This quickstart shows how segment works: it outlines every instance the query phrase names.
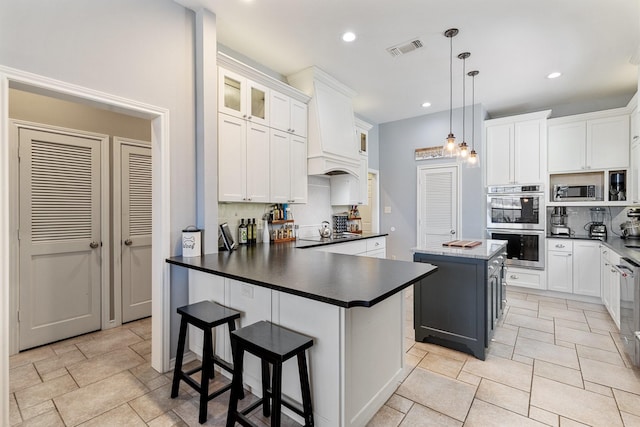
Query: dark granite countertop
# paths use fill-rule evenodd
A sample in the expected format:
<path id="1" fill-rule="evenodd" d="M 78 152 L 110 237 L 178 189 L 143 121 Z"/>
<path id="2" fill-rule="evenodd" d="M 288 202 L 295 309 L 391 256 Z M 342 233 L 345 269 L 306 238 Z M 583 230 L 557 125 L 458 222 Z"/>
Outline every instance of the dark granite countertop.
<path id="1" fill-rule="evenodd" d="M 261 286 L 342 307 L 370 307 L 387 298 L 436 271 L 437 267 L 427 264 L 314 251 L 297 250 L 295 244 L 283 244 L 269 245 L 260 244 L 250 247 L 243 247 L 230 253 L 226 251 L 197 257 L 173 257 L 166 259 L 168 263 Z"/>

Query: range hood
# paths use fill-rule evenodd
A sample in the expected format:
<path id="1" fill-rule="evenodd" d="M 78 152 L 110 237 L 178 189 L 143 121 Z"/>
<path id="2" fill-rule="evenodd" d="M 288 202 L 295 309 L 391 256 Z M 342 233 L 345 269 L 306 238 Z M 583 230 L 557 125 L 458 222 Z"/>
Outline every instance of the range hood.
<path id="1" fill-rule="evenodd" d="M 312 97 L 309 104 L 308 143 L 308 175 L 331 175 L 347 173 L 358 177 L 360 164 L 358 146 L 355 135 L 355 126 L 352 100 L 356 93 L 317 67 L 310 67 L 287 77 L 289 84 Z"/>

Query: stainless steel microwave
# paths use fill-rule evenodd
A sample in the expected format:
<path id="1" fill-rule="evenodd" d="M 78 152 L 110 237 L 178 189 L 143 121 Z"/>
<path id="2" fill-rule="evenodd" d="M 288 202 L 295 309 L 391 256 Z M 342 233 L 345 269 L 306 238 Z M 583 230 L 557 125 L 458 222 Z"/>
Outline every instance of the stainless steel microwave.
<path id="1" fill-rule="evenodd" d="M 597 200 L 596 187 L 595 185 L 553 185 L 553 201 L 593 201 Z"/>

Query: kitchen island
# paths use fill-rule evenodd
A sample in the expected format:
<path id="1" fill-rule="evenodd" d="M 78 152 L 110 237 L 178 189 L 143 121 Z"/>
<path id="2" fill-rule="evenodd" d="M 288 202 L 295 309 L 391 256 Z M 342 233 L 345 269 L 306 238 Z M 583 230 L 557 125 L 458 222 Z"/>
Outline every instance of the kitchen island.
<path id="1" fill-rule="evenodd" d="M 439 269 L 436 273 L 422 280 L 414 286 L 414 324 L 416 341 L 433 343 L 468 353 L 482 360 L 485 360 L 485 352 L 504 307 L 505 293 L 502 281 L 502 274 L 506 253 L 506 241 L 496 240 L 477 240 L 478 246 L 464 248 L 444 246 L 440 243 L 414 248 L 414 261 L 436 265 Z"/>
<path id="2" fill-rule="evenodd" d="M 402 290 L 433 273 L 437 268 L 431 265 L 322 252 L 296 248 L 294 244 L 258 245 L 231 252 L 223 252 L 191 258 L 175 257 L 167 259 L 167 263 L 189 269 L 189 298 L 191 302 L 209 299 L 242 312 L 240 327 L 262 320 L 270 321 L 314 338 L 314 345 L 308 352 L 315 423 L 319 426 L 364 426 L 396 389 L 401 380 L 404 355 L 403 321 L 404 317 Z M 301 402 L 296 364 L 284 364 L 283 394 Z M 261 395 L 259 360 L 246 355 L 244 381 L 254 394 Z M 216 354 L 231 361 L 228 333 L 224 330 L 215 336 Z M 202 341 L 201 334 L 192 334 L 190 338 L 190 348 L 199 355 Z"/>

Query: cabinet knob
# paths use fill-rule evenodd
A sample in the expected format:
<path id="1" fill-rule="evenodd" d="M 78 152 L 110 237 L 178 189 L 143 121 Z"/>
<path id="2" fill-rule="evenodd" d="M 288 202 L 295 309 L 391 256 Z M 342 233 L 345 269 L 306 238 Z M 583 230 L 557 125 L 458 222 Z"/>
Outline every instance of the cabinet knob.
<path id="1" fill-rule="evenodd" d="M 451 231 L 450 229 L 450 234 L 453 235 L 457 232 L 456 231 L 452 229 Z"/>

